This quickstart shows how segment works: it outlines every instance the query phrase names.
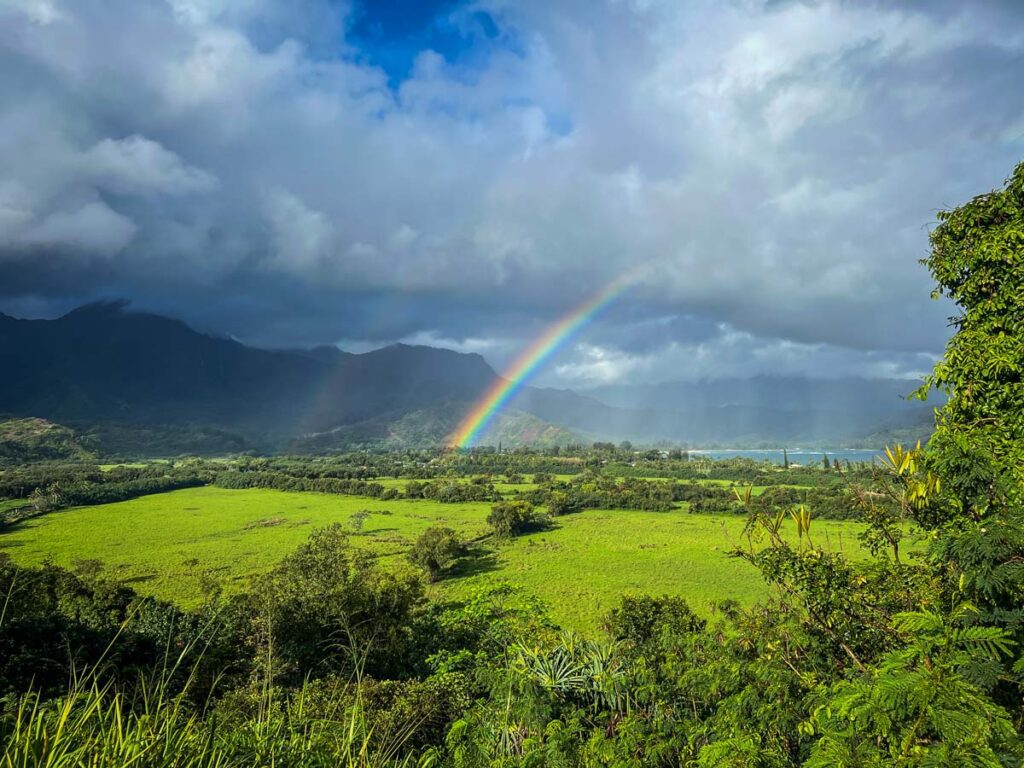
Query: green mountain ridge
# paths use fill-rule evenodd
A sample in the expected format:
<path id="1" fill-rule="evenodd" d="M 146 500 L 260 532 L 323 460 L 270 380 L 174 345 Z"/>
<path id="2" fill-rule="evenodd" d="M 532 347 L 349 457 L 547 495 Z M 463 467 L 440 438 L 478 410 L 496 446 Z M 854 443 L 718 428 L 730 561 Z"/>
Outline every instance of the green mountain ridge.
<path id="1" fill-rule="evenodd" d="M 340 426 L 329 431 L 298 436 L 289 442 L 286 450 L 290 452 L 315 454 L 357 448 L 380 449 L 428 448 L 446 444 L 473 403 L 465 402 L 451 402 L 400 414 L 386 414 L 355 424 Z M 511 408 L 497 415 L 483 437 L 483 444 L 526 445 L 545 447 L 580 443 L 582 438 L 569 430 L 546 422 L 528 413 Z"/>
<path id="2" fill-rule="evenodd" d="M 407 447 L 444 444 L 465 413 L 499 378 L 482 356 L 423 346 L 397 344 L 357 355 L 326 346 L 307 350 L 268 350 L 249 347 L 237 341 L 198 332 L 179 320 L 129 310 L 124 301 L 87 305 L 54 320 L 26 320 L 0 315 L 0 412 L 48 419 L 95 438 L 98 449 L 108 454 L 168 456 L 194 452 L 208 455 L 254 451 L 308 450 L 311 445 Z M 916 381 L 852 379 L 838 382 L 765 378 L 709 382 L 701 385 L 622 385 L 585 392 L 524 386 L 480 442 L 543 445 L 598 440 L 736 447 L 803 444 L 879 447 L 887 434 L 930 433 L 931 407 L 902 401 L 900 394 L 915 389 Z"/>

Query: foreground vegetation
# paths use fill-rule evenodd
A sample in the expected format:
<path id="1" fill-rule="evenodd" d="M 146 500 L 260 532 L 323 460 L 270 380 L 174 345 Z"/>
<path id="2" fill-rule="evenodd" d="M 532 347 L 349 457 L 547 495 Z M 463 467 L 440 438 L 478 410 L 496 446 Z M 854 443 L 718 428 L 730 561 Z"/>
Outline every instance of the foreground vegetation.
<path id="1" fill-rule="evenodd" d="M 202 602 L 191 610 L 139 595 L 94 565 L 26 567 L 0 562 L 0 736 L 4 766 L 52 765 L 239 766 L 260 765 L 631 766 L 1018 766 L 1024 762 L 1024 304 L 1024 164 L 1004 189 L 940 216 L 927 265 L 960 310 L 955 334 L 930 384 L 950 395 L 926 450 L 893 447 L 879 469 L 834 466 L 781 470 L 749 464 L 712 465 L 600 446 L 568 454 L 370 455 L 321 462 L 280 459 L 116 469 L 35 465 L 0 477 L 13 536 L 94 512 L 67 507 L 126 498 L 166 499 L 177 482 L 216 495 L 278 489 L 291 498 L 358 499 L 479 514 L 461 530 L 458 516 L 424 525 L 406 553 L 381 557 L 361 541 L 376 513 L 318 527 L 278 563 L 224 593 L 213 578 Z M 729 553 L 764 582 L 765 596 L 749 606 L 726 598 L 702 615 L 679 597 L 624 596 L 591 638 L 561 631 L 530 595 L 504 587 L 482 587 L 450 600 L 428 600 L 431 580 L 455 575 L 477 546 L 502 554 L 561 543 L 569 561 L 588 548 L 577 520 L 611 530 L 601 547 L 614 567 L 614 544 L 629 537 L 629 520 L 707 520 L 687 513 L 697 507 L 739 531 Z M 859 517 L 864 557 L 835 546 L 820 516 Z M 907 544 L 919 533 L 924 539 L 916 553 Z"/>

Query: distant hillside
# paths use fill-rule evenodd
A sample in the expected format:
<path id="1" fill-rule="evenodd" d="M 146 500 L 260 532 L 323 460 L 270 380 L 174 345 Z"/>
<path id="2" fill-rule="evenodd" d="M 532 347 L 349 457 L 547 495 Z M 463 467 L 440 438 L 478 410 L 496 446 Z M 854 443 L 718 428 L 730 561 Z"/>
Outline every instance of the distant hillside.
<path id="1" fill-rule="evenodd" d="M 252 450 L 334 450 L 348 446 L 415 447 L 442 444 L 471 405 L 498 377 L 481 356 L 422 346 L 395 345 L 363 354 L 350 354 L 328 347 L 311 350 L 263 350 L 195 331 L 178 320 L 130 311 L 123 302 L 88 305 L 55 320 L 22 320 L 0 315 L 0 411 L 71 425 L 107 454 L 175 455 L 186 452 L 213 454 Z M 900 398 L 917 386 L 915 381 L 855 379 L 833 382 L 761 377 L 747 380 L 604 387 L 586 392 L 524 387 L 482 440 L 487 443 L 547 445 L 590 440 L 670 441 L 692 445 L 839 444 L 876 447 L 886 434 L 928 434 L 932 404 L 909 403 Z"/>
<path id="2" fill-rule="evenodd" d="M 299 453 L 322 453 L 353 448 L 385 449 L 434 447 L 446 443 L 471 405 L 470 401 L 458 403 L 446 403 L 398 415 L 386 414 L 354 424 L 346 425 L 324 432 L 302 435 L 289 442 L 287 451 Z M 569 430 L 546 422 L 530 414 L 512 408 L 498 415 L 488 430 L 485 439 L 486 444 L 502 444 L 507 446 L 528 445 L 543 447 L 581 443 L 581 438 Z"/>
<path id="3" fill-rule="evenodd" d="M 69 428 L 38 418 L 21 418 L 4 420 L 0 417 L 0 466 L 42 461 L 87 461 L 95 459 L 95 454 L 87 448 L 88 441 L 82 439 Z"/>
<path id="4" fill-rule="evenodd" d="M 598 390 L 582 394 L 566 390 L 526 389 L 514 400 L 515 407 L 584 435 L 589 439 L 614 440 L 629 439 L 635 442 L 674 441 L 696 446 L 751 447 L 789 445 L 815 445 L 857 447 L 878 447 L 886 442 L 886 436 L 909 431 L 927 436 L 931 430 L 933 405 L 906 401 L 896 396 L 866 397 L 864 404 L 816 402 L 810 397 L 803 408 L 782 398 L 782 405 L 751 403 L 732 403 L 710 397 L 691 401 L 684 399 L 669 401 L 652 398 L 653 406 L 644 406 L 641 397 L 631 400 L 635 407 L 620 407 L 600 400 L 606 394 Z M 724 381 L 723 391 L 728 392 L 730 381 Z"/>
<path id="5" fill-rule="evenodd" d="M 130 311 L 123 302 L 90 304 L 55 320 L 22 320 L 0 315 L 0 412 L 46 418 L 90 430 L 104 451 L 121 455 L 139 452 L 169 456 L 189 450 L 205 453 L 281 449 L 300 436 L 334 432 L 331 443 L 410 445 L 436 444 L 455 428 L 462 413 L 436 409 L 445 403 L 473 403 L 497 378 L 482 356 L 420 346 L 396 345 L 358 355 L 333 349 L 271 351 L 251 348 L 232 340 L 199 333 L 178 320 Z M 533 417 L 529 428 L 521 417 L 508 427 L 511 445 L 518 439 L 547 439 L 548 427 Z"/>
<path id="6" fill-rule="evenodd" d="M 933 410 L 943 399 L 935 393 L 926 404 L 906 398 L 921 385 L 915 379 L 866 379 L 814 380 L 805 378 L 760 376 L 747 379 L 728 379 L 694 382 L 674 382 L 651 385 L 613 385 L 586 390 L 583 394 L 616 410 L 604 413 L 605 429 L 614 434 L 629 431 L 638 439 L 681 438 L 693 443 L 742 445 L 794 443 L 794 442 L 876 447 L 897 436 L 912 434 L 927 439 L 933 427 Z M 635 415 L 632 420 L 622 417 L 622 411 Z"/>
<path id="7" fill-rule="evenodd" d="M 7 373 L 0 381 L 0 410 L 43 416 L 61 421 L 116 421 L 131 424 L 203 423 L 236 428 L 251 433 L 291 434 L 296 431 L 324 429 L 399 409 L 413 409 L 445 399 L 472 399 L 496 376 L 481 357 L 425 347 L 394 346 L 361 355 L 351 355 L 335 349 L 312 352 L 263 350 L 247 347 L 235 341 L 198 333 L 181 322 L 150 314 L 130 312 L 121 302 L 89 305 L 55 320 L 18 320 L 0 316 L 0 357 Z"/>

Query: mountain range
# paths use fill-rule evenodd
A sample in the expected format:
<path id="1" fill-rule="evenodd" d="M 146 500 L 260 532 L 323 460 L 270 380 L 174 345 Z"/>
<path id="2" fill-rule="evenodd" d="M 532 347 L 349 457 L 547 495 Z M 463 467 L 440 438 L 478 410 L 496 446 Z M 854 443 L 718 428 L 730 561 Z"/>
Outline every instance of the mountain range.
<path id="1" fill-rule="evenodd" d="M 330 346 L 306 350 L 266 350 L 196 331 L 179 320 L 130 310 L 124 301 L 88 304 L 54 320 L 19 319 L 0 314 L 0 414 L 43 418 L 89 432 L 110 452 L 218 452 L 241 449 L 320 451 L 359 447 L 422 447 L 442 444 L 474 401 L 494 383 L 497 375 L 482 356 L 429 347 L 397 344 L 362 354 L 351 354 Z M 928 432 L 932 407 L 908 403 L 900 397 L 917 387 L 914 381 L 853 379 L 838 381 L 764 377 L 756 379 L 602 387 L 585 392 L 525 386 L 484 437 L 488 443 L 541 445 L 596 440 L 670 441 L 683 444 L 734 445 L 814 443 L 853 444 L 882 439 L 893 430 Z"/>

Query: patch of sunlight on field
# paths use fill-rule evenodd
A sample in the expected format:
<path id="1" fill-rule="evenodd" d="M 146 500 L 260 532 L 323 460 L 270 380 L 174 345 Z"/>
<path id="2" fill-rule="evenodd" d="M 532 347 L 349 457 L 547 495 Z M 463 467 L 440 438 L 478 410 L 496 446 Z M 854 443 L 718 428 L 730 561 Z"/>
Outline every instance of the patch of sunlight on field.
<path id="1" fill-rule="evenodd" d="M 695 515 L 682 510 L 660 512 L 590 510 L 556 519 L 557 529 L 525 535 L 499 547 L 493 560 L 476 575 L 442 582 L 443 591 L 455 598 L 484 583 L 504 580 L 544 599 L 557 623 L 588 634 L 596 631 L 602 618 L 627 594 L 679 595 L 697 612 L 706 616 L 714 603 L 730 597 L 748 605 L 769 592 L 755 568 L 727 553 L 742 543 L 743 516 Z M 863 556 L 856 537 L 864 527 L 857 523 L 815 520 L 811 529 L 816 543 L 856 558 Z"/>
<path id="2" fill-rule="evenodd" d="M 374 478 L 366 482 L 376 483 L 386 488 L 393 488 L 404 492 L 409 483 L 416 482 L 422 483 L 433 482 L 453 482 L 464 485 L 469 484 L 469 480 L 465 478 L 440 478 L 428 480 L 413 480 L 401 478 Z M 497 492 L 504 496 L 535 489 L 537 485 L 531 482 L 527 482 L 512 484 L 495 480 L 491 483 Z"/>
<path id="3" fill-rule="evenodd" d="M 302 543 L 314 528 L 337 522 L 347 525 L 353 513 L 365 509 L 372 513 L 352 540 L 384 557 L 401 554 L 422 530 L 435 523 L 451 526 L 467 539 L 485 533 L 488 504 L 439 504 L 427 501 L 384 501 L 361 497 L 266 490 L 232 490 L 204 487 L 142 497 L 125 502 L 64 510 L 16 524 L 0 537 L 0 549 L 21 564 L 38 564 L 48 559 L 68 568 L 77 560 L 100 560 L 110 575 L 128 581 L 137 591 L 193 605 L 201 600 L 201 584 L 205 574 L 221 579 L 228 592 L 240 590 L 249 576 L 267 570 Z"/>
<path id="4" fill-rule="evenodd" d="M 305 540 L 313 528 L 336 522 L 348 525 L 352 514 L 363 509 L 372 512 L 352 541 L 388 560 L 402 556 L 416 536 L 432 523 L 451 526 L 467 541 L 487 533 L 488 503 L 441 504 L 423 500 L 380 500 L 351 496 L 203 487 L 143 497 L 126 502 L 60 511 L 14 525 L 0 537 L 0 549 L 22 565 L 39 564 L 48 559 L 67 568 L 77 560 L 100 560 L 109 575 L 125 580 L 141 593 L 159 596 L 191 607 L 202 601 L 202 581 L 210 575 L 221 581 L 228 593 L 242 590 L 250 576 L 266 571 Z M 743 517 L 692 515 L 682 509 L 668 512 L 590 510 L 556 519 L 553 530 L 530 534 L 496 546 L 477 547 L 479 554 L 463 562 L 450 577 L 433 588 L 435 594 L 456 599 L 483 585 L 499 581 L 515 584 L 545 600 L 556 623 L 584 632 L 594 632 L 603 616 L 626 594 L 682 595 L 698 613 L 707 614 L 713 603 L 730 597 L 747 604 L 768 593 L 754 568 L 726 554 L 741 541 Z M 857 557 L 859 524 L 817 520 L 811 530 L 817 541 Z"/>

